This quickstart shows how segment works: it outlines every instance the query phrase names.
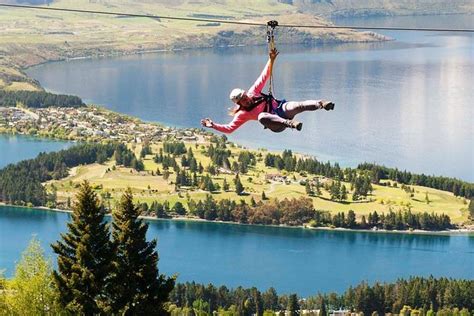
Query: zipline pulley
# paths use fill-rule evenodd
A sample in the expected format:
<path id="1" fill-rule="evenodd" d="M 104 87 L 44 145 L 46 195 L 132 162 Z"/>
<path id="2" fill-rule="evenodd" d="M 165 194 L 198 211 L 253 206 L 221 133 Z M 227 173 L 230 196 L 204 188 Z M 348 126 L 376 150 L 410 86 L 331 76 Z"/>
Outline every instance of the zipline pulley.
<path id="1" fill-rule="evenodd" d="M 274 20 L 272 20 L 267 22 L 267 39 L 269 55 L 275 48 L 274 33 L 275 28 L 278 26 L 278 21 Z M 274 94 L 272 92 L 273 90 L 273 76 L 272 72 L 273 66 L 273 61 L 271 61 L 270 66 L 269 90 L 268 93 L 270 97 Z"/>

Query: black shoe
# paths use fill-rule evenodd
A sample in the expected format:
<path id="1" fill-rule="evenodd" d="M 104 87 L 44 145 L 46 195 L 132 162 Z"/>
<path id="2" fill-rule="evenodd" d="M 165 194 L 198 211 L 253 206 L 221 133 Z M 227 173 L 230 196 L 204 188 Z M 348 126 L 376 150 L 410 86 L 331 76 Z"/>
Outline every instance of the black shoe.
<path id="1" fill-rule="evenodd" d="M 320 104 L 321 108 L 325 109 L 326 111 L 333 110 L 334 110 L 335 104 L 333 102 L 329 101 L 320 101 Z"/>
<path id="2" fill-rule="evenodd" d="M 303 123 L 297 121 L 291 120 L 287 120 L 286 123 L 287 127 L 290 128 L 295 129 L 299 131 L 301 131 L 303 124 Z"/>

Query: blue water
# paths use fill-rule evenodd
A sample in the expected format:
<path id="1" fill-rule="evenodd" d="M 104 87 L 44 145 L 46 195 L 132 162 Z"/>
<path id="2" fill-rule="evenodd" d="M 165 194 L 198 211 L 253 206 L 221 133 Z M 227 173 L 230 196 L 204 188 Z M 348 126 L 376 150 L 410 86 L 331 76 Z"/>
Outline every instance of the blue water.
<path id="1" fill-rule="evenodd" d="M 457 33 L 401 32 L 383 32 L 396 40 L 382 43 L 373 43 L 328 45 L 309 48 L 300 46 L 280 46 L 281 53 L 275 67 L 275 96 L 291 100 L 321 98 L 335 100 L 336 111 L 305 113 L 297 118 L 305 123 L 303 132 L 288 131 L 280 134 L 273 134 L 253 121 L 230 136 L 231 140 L 248 146 L 275 149 L 287 149 L 314 155 L 324 160 L 338 161 L 345 166 L 353 166 L 362 161 L 376 162 L 416 172 L 456 177 L 474 182 L 474 76 L 474 35 Z M 266 61 L 265 47 L 212 50 L 194 50 L 185 52 L 152 54 L 114 58 L 51 63 L 30 69 L 28 73 L 50 90 L 80 95 L 88 101 L 102 104 L 113 110 L 176 126 L 198 127 L 201 118 L 210 117 L 218 122 L 229 121 L 228 109 L 231 105 L 228 99 L 229 91 L 235 87 L 247 87 L 252 84 Z M 408 17 L 370 20 L 347 20 L 345 24 L 370 25 L 444 27 L 474 27 L 473 16 L 450 16 L 446 17 Z"/>
<path id="2" fill-rule="evenodd" d="M 399 40 L 385 43 L 333 45 L 315 48 L 282 47 L 276 71 L 276 90 L 278 95 L 290 99 L 326 96 L 337 101 L 337 110 L 329 113 L 321 112 L 303 116 L 305 134 L 289 132 L 275 136 L 265 132 L 255 123 L 231 136 L 232 140 L 252 146 L 277 149 L 288 148 L 351 165 L 364 160 L 375 161 L 415 171 L 455 176 L 474 182 L 474 124 L 472 102 L 474 95 L 474 50 L 473 37 L 459 34 L 401 33 L 386 33 Z M 179 274 L 178 282 L 191 281 L 231 286 L 256 286 L 261 289 L 273 286 L 280 292 L 294 292 L 306 296 L 321 291 L 340 291 L 363 280 L 391 281 L 412 275 L 426 275 L 474 278 L 474 236 L 434 236 L 322 231 L 190 222 L 152 221 L 149 230 L 149 238 L 158 238 L 161 273 Z M 249 86 L 265 60 L 264 49 L 241 48 L 229 50 L 187 52 L 172 54 L 155 54 L 112 59 L 103 59 L 50 64 L 30 69 L 30 73 L 49 89 L 69 93 L 74 93 L 118 111 L 179 126 L 196 126 L 200 117 L 210 116 L 216 120 L 226 120 L 227 94 L 234 85 Z M 7 277 L 12 275 L 15 263 L 33 235 L 37 235 L 48 255 L 53 255 L 49 246 L 65 229 L 69 214 L 0 206 L 0 269 L 5 268 Z M 41 151 L 58 150 L 67 147 L 70 143 L 24 137 L 0 135 L 0 166 L 35 156 Z M 461 27 L 473 19 L 467 18 L 454 27 Z M 394 25 L 398 20 L 385 19 L 383 23 Z M 348 24 L 370 22 L 346 20 Z"/>
<path id="3" fill-rule="evenodd" d="M 161 220 L 149 222 L 148 238 L 157 238 L 160 258 L 159 267 L 161 272 L 170 275 L 178 272 L 178 282 L 191 281 L 234 287 L 240 285 L 265 289 L 272 286 L 282 293 L 297 293 L 304 296 L 313 295 L 320 291 L 341 291 L 364 280 L 371 281 L 391 281 L 412 275 L 465 278 L 474 279 L 474 236 L 439 236 L 392 234 L 357 232 L 313 231 L 301 229 L 234 225 L 228 224 Z M 53 255 L 49 244 L 57 240 L 66 229 L 69 214 L 32 209 L 5 207 L 0 206 L 0 267 L 6 268 L 6 275 L 11 276 L 15 263 L 33 235 L 40 239 L 48 255 Z"/>
<path id="4" fill-rule="evenodd" d="M 41 152 L 45 152 L 56 151 L 67 148 L 74 144 L 74 142 L 62 141 L 39 138 L 19 135 L 0 135 L 0 168 L 1 168 L 11 163 L 17 162 L 21 160 L 34 158 Z"/>

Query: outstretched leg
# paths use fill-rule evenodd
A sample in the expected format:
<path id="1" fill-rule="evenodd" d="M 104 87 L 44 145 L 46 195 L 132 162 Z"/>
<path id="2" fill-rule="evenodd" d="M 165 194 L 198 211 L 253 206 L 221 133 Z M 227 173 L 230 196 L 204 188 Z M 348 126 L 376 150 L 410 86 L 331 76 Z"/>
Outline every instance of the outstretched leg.
<path id="1" fill-rule="evenodd" d="M 309 100 L 305 101 L 293 101 L 285 102 L 282 106 L 284 114 L 287 118 L 292 119 L 298 114 L 305 111 L 314 111 L 320 109 L 332 110 L 334 107 L 334 103 L 326 101 L 318 100 Z"/>
<path id="2" fill-rule="evenodd" d="M 258 117 L 258 121 L 267 128 L 274 132 L 278 133 L 283 131 L 287 128 L 295 128 L 300 131 L 302 127 L 302 123 L 293 122 L 293 121 L 286 119 L 284 119 L 279 116 L 275 114 L 271 114 L 266 112 L 261 112 Z"/>

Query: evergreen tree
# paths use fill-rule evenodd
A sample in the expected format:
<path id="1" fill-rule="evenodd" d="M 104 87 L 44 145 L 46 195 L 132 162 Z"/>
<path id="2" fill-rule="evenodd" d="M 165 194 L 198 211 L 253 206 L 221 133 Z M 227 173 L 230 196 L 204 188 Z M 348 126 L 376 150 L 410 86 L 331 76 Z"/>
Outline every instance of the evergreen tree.
<path id="1" fill-rule="evenodd" d="M 343 200 L 347 200 L 347 190 L 345 186 L 346 185 L 342 185 L 340 195 L 340 200 L 345 201 Z"/>
<path id="2" fill-rule="evenodd" d="M 296 294 L 291 294 L 288 299 L 288 306 L 287 310 L 288 310 L 290 315 L 293 316 L 299 315 L 299 308 L 298 299 Z"/>
<path id="3" fill-rule="evenodd" d="M 356 226 L 356 216 L 354 211 L 350 210 L 348 211 L 347 222 L 347 227 L 351 228 L 355 228 Z M 365 221 L 365 218 L 364 219 Z"/>
<path id="4" fill-rule="evenodd" d="M 317 196 L 321 196 L 322 192 L 321 193 L 321 188 L 322 186 L 318 178 L 316 178 L 315 189 L 315 195 Z"/>
<path id="5" fill-rule="evenodd" d="M 264 191 L 262 191 L 262 200 L 267 200 L 267 197 Z"/>
<path id="6" fill-rule="evenodd" d="M 474 199 L 471 199 L 469 205 L 468 209 L 469 211 L 469 215 L 471 220 L 474 220 Z"/>
<path id="7" fill-rule="evenodd" d="M 68 223 L 68 232 L 62 235 L 62 240 L 52 245 L 53 250 L 58 256 L 58 271 L 54 271 L 54 277 L 58 290 L 60 303 L 64 309 L 74 314 L 83 314 L 88 315 L 105 313 L 109 311 L 108 304 L 106 300 L 106 289 L 109 283 L 111 268 L 112 248 L 108 226 L 104 220 L 104 213 L 101 209 L 96 195 L 88 182 L 84 180 L 77 195 L 77 202 L 73 207 L 72 222 Z"/>
<path id="8" fill-rule="evenodd" d="M 172 211 L 179 215 L 184 215 L 186 214 L 186 210 L 183 205 L 180 201 L 177 201 L 174 205 L 172 209 Z"/>
<path id="9" fill-rule="evenodd" d="M 265 310 L 271 310 L 276 311 L 279 307 L 278 300 L 278 296 L 276 290 L 272 287 L 270 287 L 267 291 L 262 294 L 263 305 Z"/>
<path id="10" fill-rule="evenodd" d="M 229 190 L 229 185 L 224 177 L 223 184 L 223 191 L 226 192 Z"/>
<path id="11" fill-rule="evenodd" d="M 320 309 L 319 316 L 327 316 L 327 310 L 326 305 L 324 299 L 321 299 L 321 304 Z"/>
<path id="12" fill-rule="evenodd" d="M 158 254 L 155 249 L 157 240 L 146 241 L 146 233 L 149 226 L 138 218 L 139 214 L 138 208 L 133 203 L 133 198 L 131 190 L 127 189 L 121 199 L 117 211 L 113 213 L 113 230 L 112 234 L 117 256 L 114 261 L 114 270 L 111 280 L 112 285 L 110 292 L 113 312 L 122 315 L 149 315 L 154 314 L 161 315 L 165 312 L 162 304 L 168 300 L 168 296 L 174 285 L 174 280 L 158 273 Z"/>
<path id="13" fill-rule="evenodd" d="M 341 184 L 339 181 L 333 181 L 333 182 L 330 187 L 330 192 L 331 200 L 340 200 L 340 196 Z"/>
<path id="14" fill-rule="evenodd" d="M 257 204 L 254 198 L 252 197 L 251 196 L 250 206 L 252 207 L 256 207 L 257 205 Z"/>
<path id="15" fill-rule="evenodd" d="M 306 181 L 305 188 L 306 194 L 310 196 L 312 196 L 314 193 L 309 182 L 310 181 Z"/>
<path id="16" fill-rule="evenodd" d="M 235 186 L 235 192 L 239 195 L 243 194 L 244 188 L 242 184 L 238 175 L 239 174 L 237 174 L 234 180 Z"/>

